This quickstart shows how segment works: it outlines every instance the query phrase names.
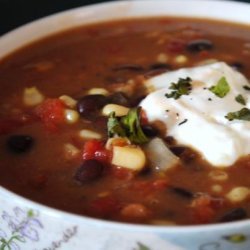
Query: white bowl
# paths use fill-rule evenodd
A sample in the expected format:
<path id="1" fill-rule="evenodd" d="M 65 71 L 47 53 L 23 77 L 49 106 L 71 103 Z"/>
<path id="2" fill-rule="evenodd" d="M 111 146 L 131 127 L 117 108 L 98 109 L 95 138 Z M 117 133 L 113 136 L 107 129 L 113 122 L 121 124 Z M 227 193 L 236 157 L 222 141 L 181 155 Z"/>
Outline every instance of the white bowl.
<path id="1" fill-rule="evenodd" d="M 179 249 L 196 250 L 250 250 L 250 220 L 246 220 L 232 223 L 200 226 L 175 226 L 167 227 L 135 225 L 104 221 L 71 214 L 47 207 L 28 200 L 10 192 L 0 186 L 0 250 L 7 250 L 53 250 L 59 249 L 70 250 L 175 250 Z M 175 16 L 198 17 L 231 21 L 250 25 L 250 4 L 239 3 L 227 1 L 203 1 L 183 0 L 153 1 L 123 1 L 101 4 L 75 9 L 48 17 L 24 26 L 7 34 L 0 39 L 0 58 L 21 47 L 33 41 L 60 31 L 85 24 L 114 19 L 130 17 L 161 16 Z M 242 239 L 239 244 L 230 239 L 235 235 Z"/>

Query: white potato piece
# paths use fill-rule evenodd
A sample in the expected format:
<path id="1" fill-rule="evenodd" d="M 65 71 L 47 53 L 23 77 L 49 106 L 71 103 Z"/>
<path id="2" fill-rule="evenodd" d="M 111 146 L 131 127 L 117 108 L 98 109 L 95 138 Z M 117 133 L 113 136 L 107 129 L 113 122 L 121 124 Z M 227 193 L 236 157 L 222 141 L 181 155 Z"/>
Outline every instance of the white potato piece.
<path id="1" fill-rule="evenodd" d="M 141 148 L 139 147 L 134 147 L 128 146 L 122 147 L 118 146 L 114 146 L 113 149 L 113 153 L 112 164 L 129 169 L 136 171 L 140 171 L 145 166 L 146 162 L 146 158 L 145 154 Z"/>
<path id="2" fill-rule="evenodd" d="M 179 162 L 179 158 L 171 152 L 165 144 L 162 139 L 158 138 L 153 138 L 149 143 L 145 145 L 144 150 L 150 163 L 155 171 L 162 171 L 164 172 L 170 168 L 174 167 Z"/>

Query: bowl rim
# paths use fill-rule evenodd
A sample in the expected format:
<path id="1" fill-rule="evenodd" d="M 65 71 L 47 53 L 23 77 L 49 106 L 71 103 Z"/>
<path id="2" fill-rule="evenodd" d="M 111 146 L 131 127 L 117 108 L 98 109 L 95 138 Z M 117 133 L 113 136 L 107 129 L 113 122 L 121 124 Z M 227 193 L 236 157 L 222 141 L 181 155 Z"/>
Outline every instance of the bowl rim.
<path id="1" fill-rule="evenodd" d="M 172 225 L 170 226 L 166 225 L 162 226 L 156 225 L 145 225 L 103 220 L 75 214 L 67 212 L 47 206 L 31 200 L 15 193 L 1 186 L 0 187 L 0 197 L 12 199 L 17 203 L 12 206 L 17 206 L 16 204 L 22 203 L 27 207 L 36 208 L 42 215 L 46 215 L 50 217 L 59 218 L 65 220 L 65 218 L 79 225 L 83 223 L 93 226 L 130 231 L 157 232 L 161 233 L 166 232 L 175 234 L 178 233 L 192 233 L 224 230 L 224 229 L 237 231 L 247 226 L 250 226 L 250 219 L 243 220 L 239 221 L 216 224 L 194 225 Z M 29 33 L 35 26 L 39 26 L 45 22 L 48 23 L 53 20 L 56 20 L 61 17 L 67 15 L 72 15 L 76 13 L 92 11 L 104 7 L 108 9 L 115 6 L 120 6 L 128 4 L 140 4 L 146 6 L 158 3 L 164 4 L 159 0 L 137 0 L 133 1 L 125 0 L 119 1 L 93 4 L 64 11 L 53 14 L 39 19 L 26 24 L 6 33 L 2 36 L 0 36 L 0 55 L 2 54 L 1 49 L 13 39 L 12 36 L 21 35 L 26 32 Z M 191 4 L 207 5 L 208 6 L 212 3 L 221 6 L 221 5 L 230 6 L 233 8 L 237 6 L 243 8 L 250 10 L 250 3 L 222 0 L 189 0 L 188 3 Z M 49 32 L 38 37 L 34 36 L 32 40 L 28 39 L 28 41 L 0 56 L 0 60 L 19 49 L 44 37 L 52 35 L 76 26 L 73 25 L 66 28 L 60 29 L 55 32 Z M 186 0 L 169 0 L 164 3 L 166 4 L 177 4 L 184 3 Z M 248 23 L 243 21 L 242 23 L 250 26 L 250 18 Z M 223 20 L 227 21 L 229 20 L 212 18 L 212 20 Z M 105 21 L 110 21 L 114 19 L 105 18 Z M 95 22 L 88 22 L 93 23 L 103 22 L 103 20 Z M 234 23 L 238 23 L 238 21 L 230 20 Z M 178 17 L 184 15 L 171 15 Z M 116 20 L 125 19 L 121 17 Z M 172 16 L 168 14 L 165 16 Z M 82 22 L 80 25 L 84 25 Z"/>

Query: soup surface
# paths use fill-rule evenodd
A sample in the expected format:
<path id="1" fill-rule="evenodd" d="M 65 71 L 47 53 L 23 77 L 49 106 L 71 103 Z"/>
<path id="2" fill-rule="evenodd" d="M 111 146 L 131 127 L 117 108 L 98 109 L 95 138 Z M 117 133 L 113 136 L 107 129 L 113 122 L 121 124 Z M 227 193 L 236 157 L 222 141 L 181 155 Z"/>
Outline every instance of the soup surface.
<path id="1" fill-rule="evenodd" d="M 245 219 L 250 216 L 250 156 L 241 157 L 230 167 L 211 166 L 198 151 L 179 143 L 168 132 L 168 128 L 160 121 L 149 122 L 145 111 L 139 107 L 141 102 L 149 92 L 145 85 L 146 81 L 158 75 L 181 68 L 207 64 L 222 60 L 235 70 L 250 78 L 250 33 L 249 27 L 226 23 L 205 20 L 170 18 L 163 18 L 124 20 L 92 25 L 64 32 L 42 40 L 19 50 L 0 61 L 0 146 L 1 150 L 0 173 L 0 185 L 27 198 L 55 208 L 82 215 L 116 221 L 159 225 L 178 224 L 182 225 L 216 223 Z M 189 87 L 190 81 L 186 79 L 184 86 Z M 182 120 L 179 125 L 184 126 L 186 121 Z M 214 147 L 208 143 L 207 147 Z"/>

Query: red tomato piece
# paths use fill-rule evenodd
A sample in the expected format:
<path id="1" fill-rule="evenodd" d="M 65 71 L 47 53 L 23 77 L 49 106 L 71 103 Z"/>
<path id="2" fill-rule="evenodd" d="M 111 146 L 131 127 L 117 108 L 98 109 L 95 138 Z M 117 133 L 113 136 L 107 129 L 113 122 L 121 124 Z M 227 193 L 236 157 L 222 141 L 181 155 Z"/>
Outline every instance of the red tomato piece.
<path id="1" fill-rule="evenodd" d="M 139 180 L 136 182 L 134 182 L 132 187 L 135 191 L 135 192 L 139 193 L 143 196 L 145 197 L 153 193 L 155 191 L 153 190 L 152 189 L 152 181 L 147 181 Z"/>
<path id="2" fill-rule="evenodd" d="M 143 110 L 141 110 L 140 113 L 140 121 L 141 125 L 145 125 L 149 123 L 148 120 L 146 112 Z"/>
<path id="3" fill-rule="evenodd" d="M 94 200 L 90 205 L 90 209 L 91 213 L 93 213 L 98 216 L 105 217 L 112 215 L 116 213 L 120 210 L 121 206 L 120 202 L 114 197 L 110 196 L 105 196 L 107 197 L 101 197 Z"/>
<path id="4" fill-rule="evenodd" d="M 164 179 L 160 179 L 153 181 L 152 186 L 152 188 L 155 190 L 160 190 L 158 191 L 165 190 L 168 185 L 168 180 Z"/>
<path id="5" fill-rule="evenodd" d="M 87 141 L 84 145 L 83 152 L 83 158 L 84 160 L 93 159 L 98 160 L 104 162 L 109 162 L 110 160 L 110 153 L 109 151 L 105 149 L 103 142 L 95 139 Z"/>
<path id="6" fill-rule="evenodd" d="M 173 40 L 169 42 L 167 46 L 167 50 L 172 53 L 180 53 L 184 51 L 186 44 L 184 41 L 185 40 L 177 39 L 173 39 Z"/>
<path id="7" fill-rule="evenodd" d="M 116 167 L 112 168 L 112 175 L 116 178 L 122 180 L 126 180 L 128 181 L 134 178 L 135 174 L 135 172 L 124 168 L 119 167 Z"/>
<path id="8" fill-rule="evenodd" d="M 212 220 L 216 213 L 212 199 L 207 195 L 202 195 L 194 200 L 192 204 L 192 209 L 194 220 L 198 223 L 208 223 Z"/>
<path id="9" fill-rule="evenodd" d="M 0 135 L 3 134 L 7 134 L 18 128 L 27 124 L 30 124 L 36 120 L 37 119 L 33 116 L 29 114 L 23 113 L 16 115 L 11 118 L 7 119 L 0 119 Z"/>
<path id="10" fill-rule="evenodd" d="M 21 122 L 19 121 L 14 120 L 10 119 L 5 119 L 7 120 L 0 120 L 0 134 L 6 134 L 12 131 L 20 126 L 21 126 Z"/>
<path id="11" fill-rule="evenodd" d="M 57 130 L 58 126 L 64 122 L 64 116 L 65 106 L 61 100 L 57 99 L 46 99 L 44 102 L 37 107 L 35 112 L 49 130 L 54 132 L 55 131 Z"/>

